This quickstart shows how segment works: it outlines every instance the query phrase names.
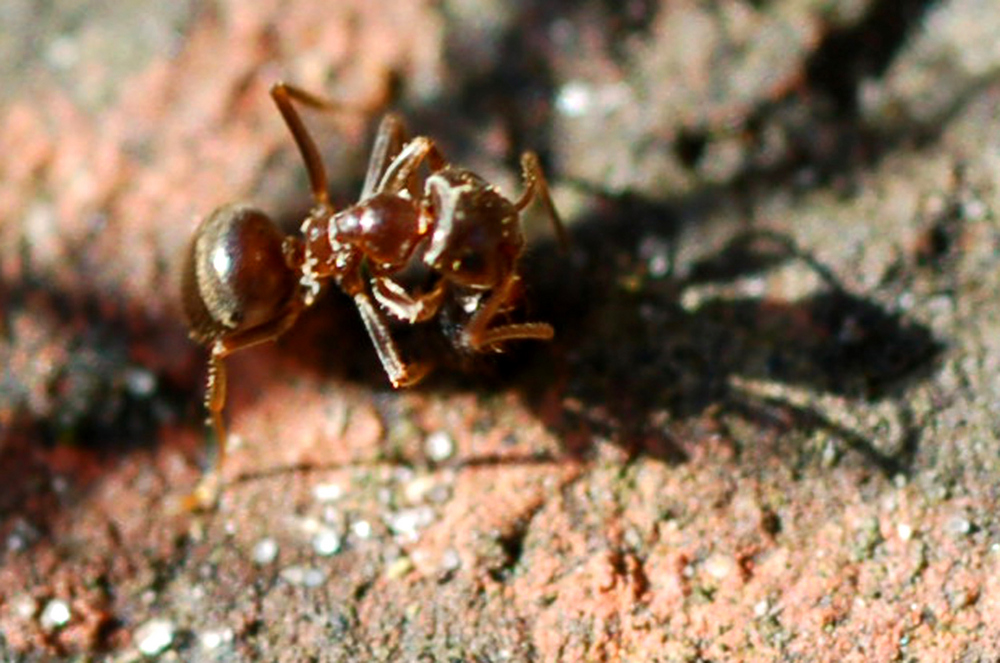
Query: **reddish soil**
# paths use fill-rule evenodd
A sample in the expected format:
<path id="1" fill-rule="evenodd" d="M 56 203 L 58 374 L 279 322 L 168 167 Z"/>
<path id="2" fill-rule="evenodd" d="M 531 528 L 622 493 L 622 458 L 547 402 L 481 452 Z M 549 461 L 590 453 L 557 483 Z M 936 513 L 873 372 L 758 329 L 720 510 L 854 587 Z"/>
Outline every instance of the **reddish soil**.
<path id="1" fill-rule="evenodd" d="M 179 3 L 10 3 L 0 44 L 0 429 L 0 658 L 7 660 L 235 660 L 788 661 L 997 660 L 1000 656 L 1000 436 L 995 422 L 1000 393 L 1000 232 L 1000 158 L 998 19 L 982 2 L 653 2 L 317 2 Z M 190 515 L 177 504 L 198 482 L 206 452 L 202 405 L 205 351 L 190 341 L 178 303 L 179 264 L 198 219 L 229 200 L 253 200 L 293 233 L 310 203 L 301 160 L 267 92 L 276 79 L 353 102 L 373 99 L 388 76 L 397 82 L 393 104 L 415 132 L 435 137 L 445 154 L 516 195 L 520 151 L 539 151 L 573 243 L 561 253 L 539 214 L 527 216 L 531 247 L 523 261 L 526 317 L 553 323 L 557 339 L 474 360 L 456 355 L 435 323 L 400 332 L 406 352 L 436 363 L 434 375 L 414 390 L 392 391 L 348 299 L 333 290 L 281 340 L 232 356 L 227 413 L 234 439 L 217 510 Z M 378 113 L 309 114 L 340 205 L 358 191 Z"/>

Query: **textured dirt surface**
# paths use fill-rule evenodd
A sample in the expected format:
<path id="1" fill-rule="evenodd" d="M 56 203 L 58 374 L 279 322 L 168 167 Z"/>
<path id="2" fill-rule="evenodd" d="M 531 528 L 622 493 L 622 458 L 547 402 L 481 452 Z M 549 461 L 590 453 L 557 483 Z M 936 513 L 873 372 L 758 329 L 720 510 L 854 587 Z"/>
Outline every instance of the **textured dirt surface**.
<path id="1" fill-rule="evenodd" d="M 990 0 L 502 2 L 492 0 L 205 3 L 12 2 L 0 11 L 0 446 L 0 658 L 14 661 L 83 660 L 884 661 L 987 661 L 1000 659 L 1000 306 L 1000 50 L 1000 16 Z M 415 390 L 392 392 L 349 302 L 332 292 L 279 342 L 233 356 L 228 410 L 234 442 L 219 510 L 198 516 L 177 512 L 176 503 L 197 483 L 205 454 L 201 404 L 205 353 L 188 340 L 177 302 L 178 262 L 198 219 L 224 201 L 252 199 L 293 231 L 308 203 L 304 169 L 266 90 L 278 78 L 346 100 L 371 99 L 388 73 L 399 81 L 396 105 L 415 131 L 435 137 L 447 155 L 514 192 L 521 149 L 540 152 L 573 241 L 561 254 L 538 218 L 528 219 L 534 242 L 525 262 L 528 316 L 553 323 L 558 338 L 472 365 L 449 354 L 432 324 L 406 346 L 440 364 L 434 376 Z M 346 204 L 359 188 L 376 115 L 307 116 L 328 161 L 333 199 Z"/>

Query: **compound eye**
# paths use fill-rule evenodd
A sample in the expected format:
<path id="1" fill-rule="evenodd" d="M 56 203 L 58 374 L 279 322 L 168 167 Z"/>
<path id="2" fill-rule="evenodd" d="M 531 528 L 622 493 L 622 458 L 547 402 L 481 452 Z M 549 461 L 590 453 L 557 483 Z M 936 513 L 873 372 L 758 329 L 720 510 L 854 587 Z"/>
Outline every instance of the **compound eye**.
<path id="1" fill-rule="evenodd" d="M 284 237 L 269 217 L 259 210 L 243 205 L 228 205 L 218 209 L 205 219 L 196 231 L 187 256 L 182 287 L 183 304 L 193 335 L 204 343 L 232 333 L 253 328 L 278 318 L 295 293 L 296 275 L 286 262 L 283 246 Z"/>

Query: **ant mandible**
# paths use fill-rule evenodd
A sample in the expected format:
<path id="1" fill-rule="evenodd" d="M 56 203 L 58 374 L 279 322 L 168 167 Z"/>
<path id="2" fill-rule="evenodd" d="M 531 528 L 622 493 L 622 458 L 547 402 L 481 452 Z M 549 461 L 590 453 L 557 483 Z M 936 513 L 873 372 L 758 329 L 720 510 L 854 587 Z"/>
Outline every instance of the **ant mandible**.
<path id="1" fill-rule="evenodd" d="M 525 189 L 520 198 L 511 202 L 475 173 L 449 164 L 429 137 L 408 138 L 401 119 L 388 113 L 379 126 L 358 203 L 338 212 L 328 197 L 326 172 L 318 149 L 295 107 L 296 102 L 319 110 L 338 111 L 341 105 L 279 81 L 269 91 L 300 152 L 309 177 L 313 207 L 301 226 L 301 236 L 285 236 L 265 213 L 243 203 L 224 205 L 207 217 L 194 233 L 183 270 L 182 300 L 193 338 L 210 348 L 205 402 L 217 441 L 216 460 L 186 504 L 193 508 L 214 504 L 226 448 L 226 431 L 223 413 L 226 396 L 225 357 L 238 350 L 275 339 L 290 328 L 303 310 L 313 304 L 326 281 L 331 280 L 354 301 L 390 383 L 397 388 L 414 385 L 428 373 L 428 366 L 404 361 L 391 335 L 387 315 L 412 325 L 430 319 L 440 310 L 447 293 L 460 298 L 469 316 L 457 334 L 458 344 L 473 352 L 496 350 L 504 342 L 522 339 L 550 340 L 555 333 L 550 325 L 542 322 L 493 324 L 497 316 L 513 306 L 519 279 L 516 263 L 525 246 L 519 215 L 536 197 L 541 201 L 563 246 L 567 239 L 536 155 L 525 151 L 521 159 Z M 393 278 L 417 260 L 437 278 L 427 292 L 412 293 Z M 429 173 L 419 177 L 425 163 Z"/>

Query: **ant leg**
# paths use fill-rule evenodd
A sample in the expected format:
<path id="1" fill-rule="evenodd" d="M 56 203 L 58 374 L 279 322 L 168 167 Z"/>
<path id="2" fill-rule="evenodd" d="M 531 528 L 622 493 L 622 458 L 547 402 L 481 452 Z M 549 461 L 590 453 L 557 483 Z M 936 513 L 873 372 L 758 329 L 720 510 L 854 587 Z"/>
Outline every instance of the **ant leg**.
<path id="1" fill-rule="evenodd" d="M 407 365 L 401 358 L 385 321 L 364 291 L 354 293 L 353 298 L 372 341 L 384 370 L 395 388 L 411 386 L 420 381 L 428 373 L 428 366 L 416 364 Z"/>
<path id="2" fill-rule="evenodd" d="M 226 454 L 227 434 L 223 413 L 226 397 L 226 373 L 223 354 L 217 353 L 214 348 L 209 358 L 205 402 L 205 406 L 209 416 L 209 421 L 216 439 L 215 456 L 194 490 L 182 499 L 181 505 L 185 510 L 194 511 L 211 509 L 217 504 L 221 469 L 224 463 Z"/>
<path id="3" fill-rule="evenodd" d="M 217 450 L 213 465 L 212 474 L 216 474 L 216 470 L 222 467 L 225 461 L 227 436 L 226 427 L 223 414 L 226 398 L 227 386 L 226 372 L 223 355 L 213 353 L 209 360 L 206 396 L 206 407 L 210 415 L 211 423 L 217 442 Z"/>
<path id="4" fill-rule="evenodd" d="M 409 293 L 395 281 L 388 277 L 375 277 L 371 279 L 374 297 L 385 310 L 399 320 L 413 324 L 428 320 L 436 314 L 440 308 L 445 293 L 444 280 L 439 281 L 431 291 L 414 296 Z"/>
<path id="5" fill-rule="evenodd" d="M 389 112 L 382 120 L 377 131 L 361 193 L 360 200 L 365 200 L 375 193 L 378 184 L 389 165 L 401 151 L 407 139 L 406 130 L 401 117 Z"/>
<path id="6" fill-rule="evenodd" d="M 521 197 L 515 204 L 515 208 L 520 212 L 524 210 L 533 198 L 538 198 L 542 203 L 551 221 L 561 248 L 567 250 L 569 243 L 569 237 L 551 197 L 547 180 L 542 170 L 537 154 L 528 150 L 522 154 L 521 162 L 525 189 Z"/>
<path id="7" fill-rule="evenodd" d="M 209 358 L 205 402 L 211 427 L 216 438 L 216 451 L 215 456 L 199 483 L 192 493 L 183 499 L 182 506 L 188 511 L 211 509 L 217 502 L 221 472 L 227 456 L 227 430 L 223 413 L 226 401 L 227 383 L 224 359 L 235 351 L 276 339 L 291 327 L 301 311 L 301 305 L 296 303 L 280 318 L 263 326 L 214 342 Z"/>
<path id="8" fill-rule="evenodd" d="M 500 287 L 490 294 L 486 302 L 472 316 L 462 336 L 473 350 L 480 351 L 503 342 L 522 339 L 549 340 L 554 337 L 554 329 L 548 323 L 524 323 L 510 324 L 489 328 L 489 324 L 508 301 L 519 278 L 515 273 L 510 272 Z"/>
<path id="9" fill-rule="evenodd" d="M 408 142 L 386 167 L 373 193 L 397 193 L 404 190 L 409 191 L 412 195 L 416 195 L 414 177 L 422 162 L 427 161 L 432 172 L 444 168 L 446 162 L 431 138 L 424 136 L 418 136 Z"/>

